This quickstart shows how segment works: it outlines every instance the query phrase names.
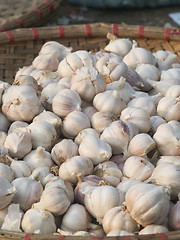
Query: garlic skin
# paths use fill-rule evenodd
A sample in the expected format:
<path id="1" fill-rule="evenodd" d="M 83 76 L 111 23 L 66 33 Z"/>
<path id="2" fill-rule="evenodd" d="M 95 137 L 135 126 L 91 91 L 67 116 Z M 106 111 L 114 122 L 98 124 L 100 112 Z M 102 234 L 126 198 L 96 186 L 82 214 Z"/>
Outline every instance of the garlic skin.
<path id="1" fill-rule="evenodd" d="M 122 57 L 123 57 L 131 50 L 132 46 L 132 42 L 127 38 L 117 38 L 115 35 L 111 34 L 108 33 L 107 38 L 111 39 L 110 40 L 109 45 L 108 43 L 104 49 L 105 50 L 112 53 L 115 53 L 121 56 Z"/>
<path id="2" fill-rule="evenodd" d="M 38 167 L 47 167 L 49 168 L 53 166 L 53 162 L 51 158 L 51 154 L 47 151 L 46 151 L 44 147 L 38 146 L 37 149 L 33 150 L 23 158 L 23 161 L 27 163 L 31 170 L 32 171 Z"/>
<path id="3" fill-rule="evenodd" d="M 40 182 L 43 187 L 45 186 L 47 182 L 47 178 L 51 176 L 52 176 L 53 177 L 54 175 L 53 174 L 51 175 L 50 170 L 50 168 L 48 167 L 39 167 L 35 168 L 32 172 L 32 176 L 37 176 L 36 179 L 37 181 L 41 181 Z"/>
<path id="4" fill-rule="evenodd" d="M 28 233 L 41 234 L 51 234 L 55 232 L 56 232 L 56 228 L 54 216 L 49 212 L 41 209 L 36 209 L 30 208 L 24 215 L 22 221 L 21 226 L 24 232 Z"/>
<path id="5" fill-rule="evenodd" d="M 90 135 L 85 136 L 79 146 L 79 152 L 80 156 L 82 156 L 88 158 L 92 161 L 94 165 L 96 165 L 102 162 L 109 160 L 112 155 L 112 150 L 109 144 L 108 144 L 104 141 L 93 135 L 89 134 Z"/>
<path id="6" fill-rule="evenodd" d="M 136 156 L 132 156 L 128 158 L 127 158 L 124 164 L 123 171 L 124 176 L 125 176 L 131 179 L 136 179 L 142 181 L 144 181 L 148 179 L 152 174 L 154 170 L 154 166 L 145 158 Z"/>
<path id="7" fill-rule="evenodd" d="M 106 236 L 108 237 L 115 236 L 124 236 L 135 235 L 132 233 L 130 233 L 126 231 L 122 230 L 114 230 L 110 231 Z"/>
<path id="8" fill-rule="evenodd" d="M 22 210 L 20 210 L 19 205 L 20 204 L 13 204 L 13 203 L 8 206 L 7 213 L 5 217 L 4 221 L 1 228 L 3 230 L 7 230 L 11 231 L 22 232 L 22 230 L 20 228 L 22 219 L 24 214 Z"/>
<path id="9" fill-rule="evenodd" d="M 57 57 L 57 53 L 55 51 L 50 53 L 39 55 L 33 59 L 32 66 L 40 70 L 48 70 L 53 72 L 57 70 L 59 63 L 59 61 Z"/>
<path id="10" fill-rule="evenodd" d="M 138 231 L 138 226 L 136 222 L 132 218 L 129 213 L 123 205 L 121 206 L 119 206 L 111 208 L 109 211 L 107 211 L 102 221 L 102 225 L 105 232 L 107 234 L 112 231 L 115 230 L 123 230 L 127 232 L 132 233 Z"/>
<path id="11" fill-rule="evenodd" d="M 31 72 L 35 70 L 37 70 L 31 65 L 29 66 L 24 66 L 21 68 L 19 68 L 15 75 L 15 80 L 18 79 L 20 75 L 31 75 Z"/>
<path id="12" fill-rule="evenodd" d="M 172 97 L 163 97 L 159 102 L 157 106 L 157 113 L 160 117 L 164 118 L 167 122 L 172 120 L 176 120 L 179 121 L 180 119 L 180 97 L 176 98 Z"/>
<path id="13" fill-rule="evenodd" d="M 101 186 L 95 187 L 91 189 L 85 193 L 84 204 L 89 213 L 94 217 L 95 217 L 98 222 L 101 223 L 105 215 L 108 210 L 114 207 L 119 206 L 124 202 L 124 194 L 119 190 L 114 187 L 109 185 L 104 185 L 106 186 Z"/>
<path id="14" fill-rule="evenodd" d="M 150 160 L 148 161 L 153 161 L 158 155 L 157 147 L 156 142 L 149 134 L 145 133 L 140 133 L 136 135 L 131 139 L 131 140 L 128 147 L 128 152 L 129 156 L 137 156 L 147 158 Z"/>
<path id="15" fill-rule="evenodd" d="M 128 53 L 124 56 L 123 61 L 128 67 L 128 68 L 133 69 L 137 69 L 135 68 L 139 65 L 137 64 L 149 64 L 154 65 L 156 64 L 156 60 L 152 53 L 143 48 L 134 46 Z"/>
<path id="16" fill-rule="evenodd" d="M 94 68 L 87 67 L 83 67 L 79 69 L 78 69 L 72 77 L 71 80 L 71 89 L 77 92 L 83 101 L 87 102 L 91 102 L 97 93 L 104 92 L 106 88 L 106 83 L 105 83 L 102 75 L 98 73 L 98 71 Z"/>
<path id="17" fill-rule="evenodd" d="M 68 159 L 63 163 L 61 165 L 59 169 L 59 177 L 72 183 L 73 184 L 77 183 L 78 181 L 78 176 L 84 176 L 89 175 L 93 173 L 93 163 L 90 159 L 80 156 L 75 156 L 70 159 Z"/>
<path id="18" fill-rule="evenodd" d="M 25 121 L 30 122 L 39 112 L 40 107 L 39 106 L 39 101 L 37 96 L 36 93 L 32 87 L 26 86 L 18 86 L 12 85 L 14 86 L 9 87 L 7 91 L 4 94 L 2 98 L 3 103 L 2 107 L 2 111 L 7 117 L 10 121 Z"/>
<path id="19" fill-rule="evenodd" d="M 8 129 L 11 124 L 11 123 L 7 117 L 6 118 L 6 114 L 5 116 L 1 111 L 0 114 L 0 120 L 1 124 L 0 127 L 0 131 L 7 132 L 8 132 Z"/>
<path id="20" fill-rule="evenodd" d="M 69 77 L 70 78 L 63 77 L 65 78 L 62 78 L 59 80 L 58 85 L 61 85 L 65 86 L 70 89 L 71 85 L 71 78 Z"/>
<path id="21" fill-rule="evenodd" d="M 31 87 L 35 90 L 36 94 L 38 90 L 38 86 L 37 82 L 32 76 L 28 75 L 19 75 L 19 77 L 18 77 L 14 80 L 13 85 L 24 86 L 29 86 Z"/>
<path id="22" fill-rule="evenodd" d="M 56 52 L 58 60 L 59 60 L 59 62 L 64 59 L 67 55 L 71 53 L 72 49 L 71 47 L 67 47 L 63 45 L 56 41 L 48 41 L 43 45 L 42 46 L 39 52 L 39 55 L 49 54 L 53 52 Z"/>
<path id="23" fill-rule="evenodd" d="M 157 186 L 153 184 L 149 184 L 145 183 L 141 182 L 143 183 L 138 183 L 132 186 L 128 191 L 125 196 L 126 205 L 127 209 L 130 213 L 131 217 L 139 224 L 145 227 L 150 224 L 161 224 L 167 215 L 169 210 L 169 204 L 170 198 L 167 189 L 161 186 Z"/>
<path id="24" fill-rule="evenodd" d="M 30 131 L 26 128 L 17 128 L 11 133 L 7 135 L 4 145 L 8 150 L 11 157 L 14 158 L 23 159 L 24 156 L 29 153 L 32 149 L 32 144 Z"/>
<path id="25" fill-rule="evenodd" d="M 115 116 L 119 116 L 121 113 L 124 108 L 125 110 L 126 104 L 121 98 L 120 93 L 116 90 L 109 90 L 107 91 L 102 92 L 104 93 L 100 93 L 95 96 L 93 100 L 93 105 L 98 111 L 102 112 L 106 112 L 114 114 Z"/>
<path id="26" fill-rule="evenodd" d="M 78 135 L 81 130 L 88 128 L 90 128 L 90 121 L 86 114 L 80 111 L 72 111 L 65 117 L 62 123 L 62 125 L 61 130 L 64 137 L 68 138 L 73 139 Z"/>
<path id="27" fill-rule="evenodd" d="M 179 121 L 173 120 L 172 120 L 167 123 L 164 123 L 160 125 L 157 129 L 157 130 L 153 136 L 153 138 L 157 145 L 158 150 L 161 155 L 168 156 L 176 156 L 180 155 L 180 140 L 179 142 L 180 137 L 180 133 L 179 128 L 180 130 L 180 125 Z"/>
<path id="28" fill-rule="evenodd" d="M 54 126 L 46 121 L 42 120 L 37 121 L 33 122 L 27 127 L 30 131 L 31 136 L 32 144 L 33 149 L 35 149 L 39 146 L 40 146 L 44 147 L 46 151 L 50 151 L 57 141 L 57 137 L 58 138 L 56 130 Z"/>
<path id="29" fill-rule="evenodd" d="M 42 184 L 41 186 L 40 182 L 36 181 L 35 176 L 32 176 L 32 175 L 28 177 L 24 177 L 16 178 L 16 179 L 12 181 L 13 187 L 14 185 L 17 190 L 17 192 L 16 192 L 12 202 L 14 203 L 18 203 L 20 206 L 21 210 L 26 211 L 31 208 L 33 203 L 37 202 L 40 198 L 43 190 Z"/>
<path id="30" fill-rule="evenodd" d="M 0 226 L 1 228 L 3 223 L 8 210 L 8 208 L 9 204 L 8 206 L 0 210 Z"/>
<path id="31" fill-rule="evenodd" d="M 163 61 L 172 53 L 170 51 L 162 50 L 157 50 L 157 51 L 152 53 L 158 61 L 162 62 Z"/>
<path id="32" fill-rule="evenodd" d="M 164 70 L 161 72 L 161 76 L 160 80 L 163 81 L 167 80 L 171 81 L 171 79 L 179 80 L 180 74 L 180 69 L 178 68 L 171 68 L 167 70 Z"/>
<path id="33" fill-rule="evenodd" d="M 49 187 L 45 188 L 41 196 L 40 201 L 33 204 L 32 208 L 38 209 L 42 209 L 48 211 L 54 215 L 54 216 L 58 216 L 64 214 L 70 205 L 71 203 L 70 199 L 66 191 L 63 187 L 59 186 L 51 186 L 53 187 Z"/>
<path id="34" fill-rule="evenodd" d="M 172 230 L 176 230 L 175 231 L 180 229 L 179 219 L 180 219 L 179 217 L 180 213 L 180 201 L 178 200 L 175 204 L 170 210 L 169 217 L 168 221 L 170 226 Z"/>
<path id="35" fill-rule="evenodd" d="M 121 182 L 115 187 L 125 194 L 126 196 L 127 191 L 131 188 L 130 187 L 136 184 L 141 182 L 142 181 L 133 178 L 131 179 L 126 177 L 122 177 Z"/>
<path id="36" fill-rule="evenodd" d="M 144 86 L 142 82 L 141 76 L 133 69 L 130 69 L 129 67 L 128 71 L 128 75 L 126 79 L 126 82 L 130 84 L 134 89 L 138 89 L 138 90 L 142 88 Z"/>
<path id="37" fill-rule="evenodd" d="M 26 128 L 29 124 L 27 122 L 19 121 L 14 121 L 14 123 L 13 121 L 9 127 L 8 132 L 9 135 L 11 133 L 18 128 Z"/>
<path id="38" fill-rule="evenodd" d="M 165 97 L 170 97 L 179 98 L 180 96 L 180 85 L 174 85 L 170 87 L 166 92 L 166 93 Z"/>
<path id="39" fill-rule="evenodd" d="M 140 235 L 145 234 L 153 234 L 162 233 L 169 232 L 169 231 L 165 226 L 161 225 L 149 224 L 151 225 L 148 225 L 141 230 L 140 230 L 138 234 Z"/>
<path id="40" fill-rule="evenodd" d="M 1 131 L 0 132 L 0 147 L 3 146 L 4 146 L 5 140 L 7 136 L 7 134 L 5 132 Z"/>
<path id="41" fill-rule="evenodd" d="M 113 122 L 117 120 L 117 116 L 116 118 L 115 115 L 112 114 L 107 112 L 99 112 L 99 111 L 95 113 L 90 120 L 91 120 L 91 123 L 92 127 L 100 133 L 102 133 L 105 129 L 106 128 Z"/>
<path id="42" fill-rule="evenodd" d="M 77 145 L 81 145 L 80 144 L 85 136 L 89 134 L 91 134 L 97 136 L 99 138 L 100 137 L 100 133 L 93 128 L 87 128 L 82 130 L 81 130 L 78 134 L 74 140 Z"/>
<path id="43" fill-rule="evenodd" d="M 30 168 L 28 164 L 23 160 L 22 161 L 13 159 L 10 165 L 10 167 L 12 170 L 14 174 L 14 178 L 17 179 L 15 178 L 25 177 L 29 177 L 31 174 L 32 173 Z"/>
<path id="44" fill-rule="evenodd" d="M 127 107 L 123 110 L 122 111 L 120 116 L 120 120 L 124 121 L 125 122 L 131 122 L 135 124 L 138 127 L 139 133 L 145 133 L 149 132 L 150 128 L 150 117 L 149 113 L 145 110 L 140 108 L 131 107 Z"/>
<path id="45" fill-rule="evenodd" d="M 106 184 L 109 184 L 115 187 L 120 182 L 122 177 L 122 173 L 121 171 L 115 163 L 110 161 L 106 161 L 102 163 L 99 163 L 94 169 L 94 174 L 100 177 L 104 180 Z"/>
<path id="46" fill-rule="evenodd" d="M 156 167 L 158 164 L 165 163 L 172 163 L 176 165 L 180 165 L 180 156 L 160 156 L 158 159 L 157 164 L 156 162 Z"/>
<path id="47" fill-rule="evenodd" d="M 0 175 L 1 177 L 6 179 L 11 183 L 14 179 L 15 175 L 14 177 L 14 173 L 13 170 L 9 166 L 5 164 L 0 162 Z"/>
<path id="48" fill-rule="evenodd" d="M 65 231 L 69 231 L 73 233 L 77 232 L 78 231 L 87 231 L 90 223 L 91 218 L 89 214 L 84 206 L 77 203 L 71 205 L 63 216 L 62 218 L 62 222 L 60 228 Z"/>
<path id="49" fill-rule="evenodd" d="M 53 83 L 50 83 L 45 87 L 42 89 L 40 97 L 40 101 L 42 105 L 43 105 L 46 110 L 52 111 L 52 101 L 54 97 L 58 94 L 58 92 L 64 89 L 68 89 L 67 88 L 65 85 L 61 84 L 61 85 L 56 82 L 51 82 Z"/>
<path id="50" fill-rule="evenodd" d="M 141 90 L 145 91 L 146 92 L 152 89 L 152 86 L 145 80 L 150 79 L 155 81 L 159 81 L 160 79 L 160 74 L 161 74 L 159 69 L 155 66 L 151 64 L 140 64 L 138 65 L 137 65 L 136 69 L 135 69 L 137 73 L 141 76 L 142 82 L 144 86 L 140 88 L 142 89 Z"/>
<path id="51" fill-rule="evenodd" d="M 98 112 L 96 108 L 95 107 L 91 105 L 86 105 L 88 106 L 85 105 L 84 107 L 82 104 L 82 112 L 83 112 L 89 117 L 90 121 L 92 117 L 96 112 Z"/>
<path id="52" fill-rule="evenodd" d="M 150 131 L 151 135 L 154 135 L 157 130 L 158 126 L 164 123 L 166 123 L 166 122 L 162 117 L 158 116 L 154 115 L 156 116 L 151 116 L 150 119 L 150 125 L 151 123 Z"/>
<path id="53" fill-rule="evenodd" d="M 66 117 L 70 112 L 75 111 L 81 111 L 81 106 L 82 102 L 80 97 L 78 93 L 71 89 L 63 89 L 65 90 L 61 90 L 58 94 L 56 94 L 52 101 L 52 109 L 54 113 L 61 117 Z"/>

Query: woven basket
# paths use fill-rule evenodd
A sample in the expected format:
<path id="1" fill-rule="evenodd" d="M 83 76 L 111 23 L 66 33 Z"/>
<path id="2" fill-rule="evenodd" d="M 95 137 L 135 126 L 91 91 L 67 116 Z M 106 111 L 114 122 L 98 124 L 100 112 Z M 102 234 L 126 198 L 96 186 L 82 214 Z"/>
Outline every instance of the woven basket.
<path id="1" fill-rule="evenodd" d="M 92 51 L 97 51 L 105 47 L 109 40 L 106 37 L 108 32 L 121 37 L 130 38 L 131 40 L 135 39 L 140 46 L 152 52 L 158 50 L 162 49 L 171 51 L 175 53 L 180 57 L 180 29 L 167 28 L 143 26 L 131 26 L 114 24 L 94 23 L 95 24 L 75 25 L 48 27 L 20 29 L 0 33 L 0 79 L 11 83 L 13 82 L 16 71 L 23 66 L 29 66 L 37 55 L 41 47 L 45 42 L 50 40 L 57 41 L 67 46 L 72 47 L 74 51 L 81 49 Z M 134 236 L 110 237 L 99 238 L 95 237 L 66 236 L 52 235 L 39 235 L 22 233 L 0 230 L 0 240 L 76 240 L 103 240 L 107 239 L 116 240 L 135 240 L 139 239 L 148 240 L 180 240 L 180 231 L 175 231 L 166 233 L 146 235 Z"/>
<path id="2" fill-rule="evenodd" d="M 32 25 L 41 26 L 45 22 L 48 17 L 52 15 L 52 14 L 63 1 L 61 0 L 49 0 L 45 1 L 41 0 L 0 0 L 0 31 L 5 31 L 18 28 L 29 27 L 34 26 Z"/>

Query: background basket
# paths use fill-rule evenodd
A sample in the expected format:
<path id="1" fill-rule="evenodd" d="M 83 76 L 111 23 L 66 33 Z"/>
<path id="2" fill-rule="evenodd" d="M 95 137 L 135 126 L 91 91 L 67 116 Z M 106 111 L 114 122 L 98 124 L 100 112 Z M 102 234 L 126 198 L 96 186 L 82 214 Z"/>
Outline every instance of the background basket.
<path id="1" fill-rule="evenodd" d="M 29 27 L 34 26 L 32 25 L 40 26 L 46 21 L 48 17 L 52 15 L 52 14 L 59 6 L 63 1 L 64 0 L 49 0 L 45 1 L 41 0 L 1 0 L 0 3 L 0 31 L 5 31 L 18 28 Z"/>
<path id="2" fill-rule="evenodd" d="M 175 53 L 180 57 L 180 29 L 155 27 L 143 26 L 131 26 L 114 24 L 94 23 L 95 24 L 74 25 L 34 28 L 12 30 L 0 33 L 0 79 L 11 83 L 13 82 L 16 71 L 23 66 L 29 66 L 37 55 L 42 45 L 47 41 L 57 41 L 69 47 L 72 47 L 74 51 L 81 49 L 92 51 L 97 51 L 105 47 L 105 46 L 109 41 L 106 37 L 108 32 L 123 38 L 130 38 L 131 40 L 135 39 L 140 46 L 152 52 L 162 49 L 171 51 Z M 64 236 L 54 235 L 36 235 L 0 230 L 0 240 L 45 240 L 101 240 L 97 237 Z M 175 231 L 166 233 L 158 234 L 134 236 L 112 237 L 105 237 L 100 239 L 103 240 L 108 239 L 115 240 L 135 240 L 139 239 L 148 240 L 150 239 L 155 240 L 176 240 L 180 239 L 180 231 Z"/>

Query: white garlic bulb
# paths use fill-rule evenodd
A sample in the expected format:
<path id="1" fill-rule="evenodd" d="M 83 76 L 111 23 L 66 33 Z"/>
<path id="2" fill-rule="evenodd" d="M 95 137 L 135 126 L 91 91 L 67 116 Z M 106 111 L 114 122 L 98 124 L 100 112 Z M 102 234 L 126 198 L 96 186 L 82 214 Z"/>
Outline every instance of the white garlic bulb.
<path id="1" fill-rule="evenodd" d="M 42 120 L 40 120 L 38 121 L 33 122 L 27 127 L 30 131 L 31 137 L 33 149 L 35 149 L 39 146 L 41 146 L 45 148 L 45 150 L 50 151 L 57 141 L 57 137 L 58 138 L 56 130 L 54 126 L 46 121 Z"/>
<path id="2" fill-rule="evenodd" d="M 89 159 L 82 156 L 75 156 L 69 159 L 68 159 L 60 165 L 59 172 L 59 177 L 70 182 L 74 184 L 78 182 L 78 176 L 84 176 L 89 175 L 93 173 L 93 162 Z"/>
<path id="3" fill-rule="evenodd" d="M 144 86 L 142 82 L 141 76 L 133 69 L 128 68 L 128 75 L 126 79 L 126 82 L 130 84 L 135 90 L 139 90 Z"/>
<path id="4" fill-rule="evenodd" d="M 106 236 L 108 237 L 115 236 L 113 237 L 120 236 L 126 236 L 124 237 L 134 235 L 133 233 L 130 233 L 126 231 L 122 230 L 113 230 L 109 232 Z"/>
<path id="5" fill-rule="evenodd" d="M 151 123 L 150 131 L 151 135 L 154 135 L 159 125 L 163 124 L 161 123 L 166 123 L 166 122 L 162 117 L 155 115 L 153 116 L 151 116 L 150 119 L 150 125 Z"/>
<path id="6" fill-rule="evenodd" d="M 106 87 L 106 83 L 105 83 L 102 75 L 98 73 L 98 71 L 94 68 L 87 67 L 83 67 L 79 69 L 78 69 L 72 77 L 71 80 L 71 89 L 77 92 L 83 101 L 87 102 L 91 102 L 95 96 L 97 94 L 101 92 L 105 91 Z"/>
<path id="7" fill-rule="evenodd" d="M 23 161 L 12 159 L 10 166 L 10 167 L 13 171 L 15 179 L 17 178 L 24 177 L 29 177 L 31 174 L 31 170 L 29 166 L 26 162 L 27 161 L 21 160 Z"/>
<path id="8" fill-rule="evenodd" d="M 24 66 L 21 68 L 19 68 L 15 75 L 15 80 L 19 78 L 20 75 L 31 75 L 31 72 L 35 70 L 35 68 L 31 65 L 29 66 Z"/>
<path id="9" fill-rule="evenodd" d="M 106 233 L 107 234 L 113 230 L 123 230 L 128 232 L 131 233 L 138 231 L 138 226 L 135 220 L 133 220 L 129 213 L 123 205 L 121 206 L 117 206 L 112 208 L 108 211 L 106 213 L 102 221 L 102 225 L 104 230 Z"/>
<path id="10" fill-rule="evenodd" d="M 63 78 L 62 78 L 59 80 L 58 85 L 63 85 L 70 89 L 71 85 L 71 78 L 69 77 L 70 78 L 66 77 L 68 78 L 65 77 Z"/>
<path id="11" fill-rule="evenodd" d="M 89 117 L 90 121 L 92 117 L 97 111 L 97 110 L 94 106 L 90 105 L 84 106 L 82 104 L 82 112 L 83 112 Z"/>
<path id="12" fill-rule="evenodd" d="M 127 107 L 123 109 L 120 116 L 120 120 L 127 122 L 131 122 L 135 124 L 137 126 L 140 133 L 145 133 L 149 132 L 150 128 L 150 117 L 149 113 L 145 110 L 140 108 L 131 107 Z"/>
<path id="13" fill-rule="evenodd" d="M 156 167 L 158 164 L 165 163 L 172 163 L 176 165 L 180 165 L 180 156 L 160 156 L 158 159 L 157 164 L 156 162 Z"/>
<path id="14" fill-rule="evenodd" d="M 16 128 L 26 128 L 29 124 L 27 122 L 21 121 L 14 121 L 14 123 L 13 121 L 9 127 L 8 131 L 8 135 L 9 134 L 13 132 Z"/>
<path id="15" fill-rule="evenodd" d="M 180 154 L 180 130 L 179 132 L 180 126 L 180 122 L 175 120 L 172 120 L 167 123 L 162 123 L 157 129 L 157 130 L 153 136 L 153 138 L 157 145 L 158 150 L 161 155 L 163 155 L 167 156 L 167 155 L 171 156 L 176 156 Z"/>
<path id="16" fill-rule="evenodd" d="M 8 206 L 0 210 L 0 227 L 1 227 L 3 223 L 8 210 L 8 208 L 9 204 Z"/>
<path id="17" fill-rule="evenodd" d="M 24 177 L 16 178 L 16 179 L 12 181 L 12 183 L 15 187 L 17 190 L 17 192 L 16 192 L 12 202 L 14 203 L 18 203 L 20 206 L 21 210 L 26 211 L 31 208 L 33 203 L 37 202 L 40 198 L 43 190 L 43 188 L 40 182 L 36 181 L 35 177 L 37 176 L 30 175 L 29 177 Z"/>
<path id="18" fill-rule="evenodd" d="M 163 70 L 161 73 L 161 76 L 160 81 L 164 81 L 166 80 L 171 81 L 172 79 L 179 80 L 180 74 L 180 69 L 178 68 L 171 68 L 167 70 Z"/>
<path id="19" fill-rule="evenodd" d="M 169 88 L 166 92 L 166 95 L 164 96 L 168 97 L 172 97 L 179 98 L 180 96 L 180 85 L 174 85 L 170 87 Z"/>
<path id="20" fill-rule="evenodd" d="M 28 86 L 32 87 L 35 91 L 36 93 L 38 90 L 38 86 L 37 82 L 32 76 L 28 75 L 20 75 L 14 80 L 13 85 L 24 86 Z"/>
<path id="21" fill-rule="evenodd" d="M 74 140 L 77 145 L 81 145 L 80 144 L 85 136 L 89 134 L 96 135 L 94 136 L 100 137 L 100 133 L 93 128 L 88 128 L 81 130 L 77 136 L 76 136 L 75 140 Z"/>
<path id="22" fill-rule="evenodd" d="M 0 176 L 6 179 L 11 183 L 14 179 L 15 178 L 14 173 L 10 166 L 9 166 L 5 164 L 0 162 Z"/>
<path id="23" fill-rule="evenodd" d="M 102 162 L 109 160 L 112 155 L 112 150 L 109 144 L 108 144 L 104 141 L 93 135 L 89 134 L 90 135 L 85 136 L 79 146 L 79 152 L 80 156 L 86 157 L 90 159 L 93 163 L 95 165 L 96 165 Z"/>
<path id="24" fill-rule="evenodd" d="M 167 215 L 169 210 L 169 202 L 170 198 L 169 195 L 168 190 L 161 186 L 155 186 L 157 185 L 142 182 L 134 185 L 128 190 L 125 196 L 125 198 L 127 209 L 130 213 L 131 216 L 136 222 L 144 227 L 150 224 L 161 224 Z"/>
<path id="25" fill-rule="evenodd" d="M 32 149 L 32 144 L 30 131 L 26 128 L 17 128 L 11 133 L 7 135 L 4 145 L 8 150 L 11 157 L 14 158 L 23 159 L 24 156 L 29 153 Z"/>
<path id="26" fill-rule="evenodd" d="M 87 231 L 90 223 L 91 218 L 89 214 L 84 206 L 77 203 L 75 203 L 71 205 L 63 216 L 62 218 L 61 229 L 65 231 L 69 231 L 73 233 L 77 232 L 78 231 Z"/>
<path id="27" fill-rule="evenodd" d="M 3 103 L 2 107 L 2 111 L 7 117 L 10 121 L 16 121 L 14 120 L 25 121 L 30 122 L 39 112 L 40 107 L 39 106 L 39 101 L 37 96 L 36 93 L 32 87 L 28 86 L 18 86 L 12 85 L 14 86 L 9 87 L 7 91 L 4 94 L 2 99 Z"/>
<path id="28" fill-rule="evenodd" d="M 109 184 L 113 186 L 117 186 L 117 185 L 121 180 L 122 176 L 122 172 L 121 171 L 116 164 L 116 163 L 110 161 L 106 161 L 102 163 L 99 163 L 94 169 L 94 174 L 102 178 L 105 182 L 105 183 Z"/>
<path id="29" fill-rule="evenodd" d="M 5 132 L 1 131 L 0 132 L 0 147 L 3 146 L 4 146 L 5 140 L 7 136 L 7 134 Z"/>
<path id="30" fill-rule="evenodd" d="M 5 116 L 1 111 L 0 114 L 0 120 L 1 124 L 0 127 L 0 131 L 7 132 L 8 132 L 9 127 L 11 124 L 11 123 L 7 117 L 6 118 L 6 114 Z"/>
<path id="31" fill-rule="evenodd" d="M 37 149 L 33 150 L 26 155 L 23 159 L 23 161 L 27 163 L 31 170 L 32 172 L 35 168 L 40 167 L 46 167 L 51 168 L 49 167 L 53 166 L 53 162 L 51 158 L 51 154 L 47 151 L 46 151 L 44 147 L 38 146 Z"/>
<path id="32" fill-rule="evenodd" d="M 175 204 L 170 210 L 169 217 L 169 221 L 168 221 L 170 226 L 172 230 L 178 230 L 180 229 L 179 224 L 180 207 L 180 201 L 178 200 Z"/>
<path id="33" fill-rule="evenodd" d="M 96 109 L 101 112 L 106 112 L 114 114 L 115 116 L 119 116 L 124 108 L 126 107 L 126 103 L 121 99 L 120 93 L 116 90 L 107 90 L 109 91 L 105 91 L 96 95 L 93 100 L 93 104 Z"/>
<path id="34" fill-rule="evenodd" d="M 47 182 L 47 178 L 51 176 L 51 177 L 55 176 L 51 173 L 50 172 L 50 168 L 48 167 L 39 167 L 35 168 L 32 172 L 32 176 L 37 176 L 36 179 L 37 181 L 41 181 L 40 182 L 43 187 L 45 186 Z"/>
<path id="35" fill-rule="evenodd" d="M 67 137 L 65 138 L 70 138 L 72 139 L 76 137 L 82 129 L 90 128 L 90 121 L 86 114 L 80 111 L 72 111 L 65 117 L 62 123 L 61 131 L 62 131 L 63 136 Z"/>
<path id="36" fill-rule="evenodd" d="M 121 191 L 114 187 L 109 185 L 104 185 L 106 186 L 100 186 L 92 188 L 88 191 L 85 193 L 84 204 L 89 213 L 94 217 L 95 217 L 98 222 L 101 223 L 105 215 L 108 210 L 114 207 L 119 206 L 124 202 L 124 193 L 121 192 Z"/>
<path id="37" fill-rule="evenodd" d="M 180 97 L 177 98 L 173 97 L 163 97 L 159 102 L 157 106 L 157 113 L 160 117 L 164 118 L 167 122 L 172 120 L 176 120 L 179 121 L 180 119 L 180 113 L 179 115 L 180 109 Z"/>
<path id="38" fill-rule="evenodd" d="M 127 192 L 130 188 L 132 186 L 135 184 L 139 183 L 142 181 L 132 178 L 122 177 L 121 182 L 115 187 L 117 188 L 126 195 Z"/>
<path id="39" fill-rule="evenodd" d="M 22 221 L 21 226 L 24 232 L 28 233 L 41 234 L 51 234 L 55 232 L 56 232 L 56 228 L 54 216 L 49 212 L 41 209 L 36 209 L 30 208 L 24 215 Z"/>
<path id="40" fill-rule="evenodd" d="M 149 225 L 148 225 L 141 230 L 140 230 L 138 234 L 140 235 L 143 234 L 153 234 L 162 233 L 169 232 L 169 231 L 166 226 L 160 225 L 151 224 Z"/>
<path id="41" fill-rule="evenodd" d="M 132 156 L 128 158 L 127 158 L 124 164 L 123 171 L 124 176 L 125 176 L 131 179 L 138 179 L 136 180 L 144 181 L 148 179 L 152 174 L 154 170 L 154 165 L 147 160 L 146 158 L 136 156 Z"/>
<path id="42" fill-rule="evenodd" d="M 78 93 L 71 89 L 63 89 L 57 94 L 55 96 L 52 101 L 52 109 L 54 113 L 61 117 L 64 117 L 68 114 L 73 111 L 81 111 L 81 106 L 82 102 L 80 97 Z"/>

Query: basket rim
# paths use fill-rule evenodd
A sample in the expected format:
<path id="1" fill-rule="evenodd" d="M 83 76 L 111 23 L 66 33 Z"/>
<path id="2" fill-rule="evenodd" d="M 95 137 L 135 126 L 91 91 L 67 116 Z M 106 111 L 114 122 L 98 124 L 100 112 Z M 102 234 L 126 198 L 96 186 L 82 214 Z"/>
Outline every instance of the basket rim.
<path id="1" fill-rule="evenodd" d="M 167 40 L 180 41 L 180 28 L 170 28 L 151 26 L 135 25 L 131 25 L 111 23 L 95 22 L 97 23 L 80 24 L 64 25 L 48 26 L 28 28 L 19 28 L 14 30 L 1 32 L 0 35 L 0 44 L 7 44 L 15 42 L 24 41 L 36 40 L 43 39 L 52 39 L 65 38 L 92 37 L 90 38 L 97 37 L 106 37 L 108 32 L 113 34 L 118 37 L 137 38 L 142 38 Z"/>

